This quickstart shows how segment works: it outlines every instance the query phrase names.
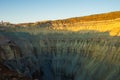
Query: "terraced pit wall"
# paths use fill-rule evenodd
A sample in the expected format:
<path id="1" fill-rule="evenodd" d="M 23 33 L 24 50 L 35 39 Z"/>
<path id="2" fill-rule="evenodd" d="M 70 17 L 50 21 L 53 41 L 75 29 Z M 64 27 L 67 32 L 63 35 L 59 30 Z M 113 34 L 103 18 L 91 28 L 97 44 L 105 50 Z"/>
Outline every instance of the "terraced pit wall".
<path id="1" fill-rule="evenodd" d="M 32 35 L 28 33 L 20 32 L 16 33 L 12 32 L 1 32 L 0 34 L 5 37 L 4 39 L 8 38 L 5 43 L 5 45 L 0 45 L 0 50 L 3 55 L 0 58 L 4 65 L 8 67 L 9 69 L 17 72 L 18 73 L 23 74 L 28 77 L 32 79 L 47 80 L 119 80 L 120 78 L 120 53 L 120 47 L 119 42 L 120 44 L 120 38 L 118 37 L 112 37 L 105 33 L 95 33 L 101 35 L 95 38 L 94 35 L 96 34 L 90 34 L 94 36 L 88 36 L 88 33 L 84 34 L 78 33 L 77 37 L 72 37 L 72 38 L 67 34 L 60 33 L 52 34 L 44 34 Z M 71 35 L 75 35 L 77 33 L 75 33 Z"/>

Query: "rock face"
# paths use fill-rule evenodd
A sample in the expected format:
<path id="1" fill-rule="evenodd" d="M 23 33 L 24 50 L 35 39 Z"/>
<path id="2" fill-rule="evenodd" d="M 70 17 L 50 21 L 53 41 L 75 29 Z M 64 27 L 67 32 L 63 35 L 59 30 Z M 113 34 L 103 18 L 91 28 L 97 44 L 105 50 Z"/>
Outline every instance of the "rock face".
<path id="1" fill-rule="evenodd" d="M 31 78 L 27 80 L 33 79 L 44 80 L 115 80 L 113 79 L 119 80 L 120 78 L 119 73 L 120 75 L 120 66 L 119 59 L 120 61 L 119 52 L 119 45 L 115 46 L 113 46 L 113 40 L 112 42 L 107 44 L 106 40 L 109 42 L 111 41 L 106 39 L 105 40 L 94 39 L 86 38 L 87 39 L 82 38 L 77 40 L 77 41 L 73 39 L 62 39 L 58 38 L 54 39 L 50 39 L 49 37 L 45 38 L 46 39 L 36 37 L 31 35 L 32 36 L 25 34 L 23 35 L 27 37 L 22 37 L 20 32 L 20 35 L 15 35 L 12 33 L 11 37 L 9 34 L 9 38 L 5 35 L 1 36 L 0 55 L 1 60 L 0 60 L 2 64 L 11 70 L 16 72 L 15 74 L 17 73 L 25 75 L 25 76 Z M 116 54 L 112 52 L 117 51 Z M 99 42 L 101 44 L 96 44 Z M 116 44 L 115 42 L 114 45 Z"/>
<path id="2" fill-rule="evenodd" d="M 10 80 L 31 80 L 31 79 L 27 77 L 22 74 L 20 74 L 15 71 L 11 70 L 7 67 L 4 65 L 0 63 L 0 80 L 7 80 L 5 79 Z"/>
<path id="3" fill-rule="evenodd" d="M 17 46 L 15 42 L 10 39 L 9 39 L 6 37 L 2 35 L 0 35 L 0 59 L 5 60 L 10 60 L 16 58 L 18 58 L 20 55 L 21 54 L 20 51 L 19 47 Z"/>
<path id="4" fill-rule="evenodd" d="M 16 72 L 16 70 L 13 70 L 6 66 L 8 65 L 4 64 L 8 61 L 16 59 L 21 57 L 21 52 L 18 45 L 16 45 L 16 43 L 12 40 L 6 37 L 7 36 L 0 35 L 0 80 L 7 80 L 5 79 L 10 80 L 27 80 L 25 79 L 30 80 L 30 78 L 28 78 L 23 75 Z"/>

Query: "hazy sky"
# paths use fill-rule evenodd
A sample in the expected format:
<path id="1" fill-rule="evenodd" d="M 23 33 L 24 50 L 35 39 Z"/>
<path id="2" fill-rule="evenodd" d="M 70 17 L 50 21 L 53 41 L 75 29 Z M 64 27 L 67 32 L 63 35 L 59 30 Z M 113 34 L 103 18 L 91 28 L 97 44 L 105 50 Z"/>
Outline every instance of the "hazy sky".
<path id="1" fill-rule="evenodd" d="M 14 23 L 29 22 L 33 22 L 43 20 L 48 20 L 61 19 L 73 17 L 77 17 L 87 15 L 101 13 L 107 12 L 116 11 L 120 10 L 120 0 L 0 0 L 0 20 L 7 21 Z"/>

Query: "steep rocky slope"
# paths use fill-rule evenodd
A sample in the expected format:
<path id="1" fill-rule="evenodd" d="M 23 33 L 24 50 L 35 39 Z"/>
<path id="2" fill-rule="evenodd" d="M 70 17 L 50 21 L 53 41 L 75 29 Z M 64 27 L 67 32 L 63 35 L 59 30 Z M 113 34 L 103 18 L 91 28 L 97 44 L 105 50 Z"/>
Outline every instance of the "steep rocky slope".
<path id="1" fill-rule="evenodd" d="M 48 80 L 115 80 L 113 79 L 118 80 L 120 79 L 120 62 L 119 64 L 120 59 L 119 55 L 120 51 L 120 45 L 117 43 L 120 43 L 120 38 L 118 37 L 111 37 L 107 35 L 108 36 L 103 37 L 103 35 L 98 37 L 94 38 L 94 36 L 85 36 L 89 34 L 80 35 L 83 37 L 70 37 L 70 33 L 68 34 L 67 32 L 66 37 L 62 32 L 60 35 L 60 33 L 55 36 L 55 34 L 51 34 L 49 37 L 50 33 L 42 35 L 38 34 L 39 35 L 32 35 L 25 33 L 0 33 L 3 35 L 0 41 L 3 43 L 0 46 L 1 62 L 2 62 L 4 66 L 8 67 L 11 71 L 15 71 L 16 76 L 11 77 L 13 78 L 14 77 L 18 79 L 20 74 L 22 74 L 22 78 L 23 80 L 25 76 L 31 79 Z M 77 33 L 72 33 L 73 36 Z M 5 80 L 2 77 L 1 78 L 1 80 Z M 95 33 L 98 34 L 102 34 L 100 33 Z M 6 38 L 10 37 L 9 38 L 9 39 Z"/>
<path id="2" fill-rule="evenodd" d="M 4 79 L 11 80 L 120 80 L 120 44 L 119 29 L 120 22 L 119 16 L 120 12 L 116 12 L 108 13 L 105 14 L 95 15 L 77 18 L 72 18 L 63 20 L 49 21 L 25 24 L 18 24 L 13 27 L 7 27 L 3 30 L 0 30 L 0 80 L 6 80 Z"/>

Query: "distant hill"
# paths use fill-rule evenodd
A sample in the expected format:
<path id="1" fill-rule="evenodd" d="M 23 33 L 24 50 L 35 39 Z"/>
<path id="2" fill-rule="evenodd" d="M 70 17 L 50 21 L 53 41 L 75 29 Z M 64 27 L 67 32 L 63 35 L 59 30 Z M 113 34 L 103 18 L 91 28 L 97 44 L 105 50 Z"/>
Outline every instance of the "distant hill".
<path id="1" fill-rule="evenodd" d="M 18 25 L 22 25 L 20 26 L 25 25 L 26 25 L 26 26 L 31 24 L 32 25 L 34 26 L 35 24 L 38 25 L 36 24 L 41 24 L 45 23 L 43 24 L 48 23 L 54 23 L 58 22 L 65 23 L 69 23 L 73 22 L 71 23 L 80 22 L 92 21 L 96 21 L 109 20 L 113 20 L 119 18 L 120 18 L 120 11 L 116 11 L 114 12 L 104 13 L 100 14 L 88 15 L 89 16 L 76 17 L 65 19 L 58 20 L 48 21 L 42 21 L 34 23 L 26 23 L 16 24 Z"/>
<path id="2" fill-rule="evenodd" d="M 25 23 L 17 24 L 14 26 L 25 27 L 40 27 L 49 29 L 58 30 L 68 30 L 73 31 L 88 30 L 93 30 L 101 32 L 104 32 L 109 31 L 111 36 L 116 35 L 120 35 L 120 11 L 117 11 L 113 12 L 99 14 L 89 15 L 90 16 L 77 17 L 65 19 L 57 20 L 42 21 L 33 23 Z"/>
<path id="3" fill-rule="evenodd" d="M 111 20 L 115 19 L 120 18 L 120 11 L 115 11 L 117 12 L 112 12 L 100 14 L 96 14 L 87 16 L 79 17 L 71 18 L 63 20 L 64 21 L 70 21 L 75 22 L 79 22 L 92 21 L 96 21 L 107 20 Z"/>

